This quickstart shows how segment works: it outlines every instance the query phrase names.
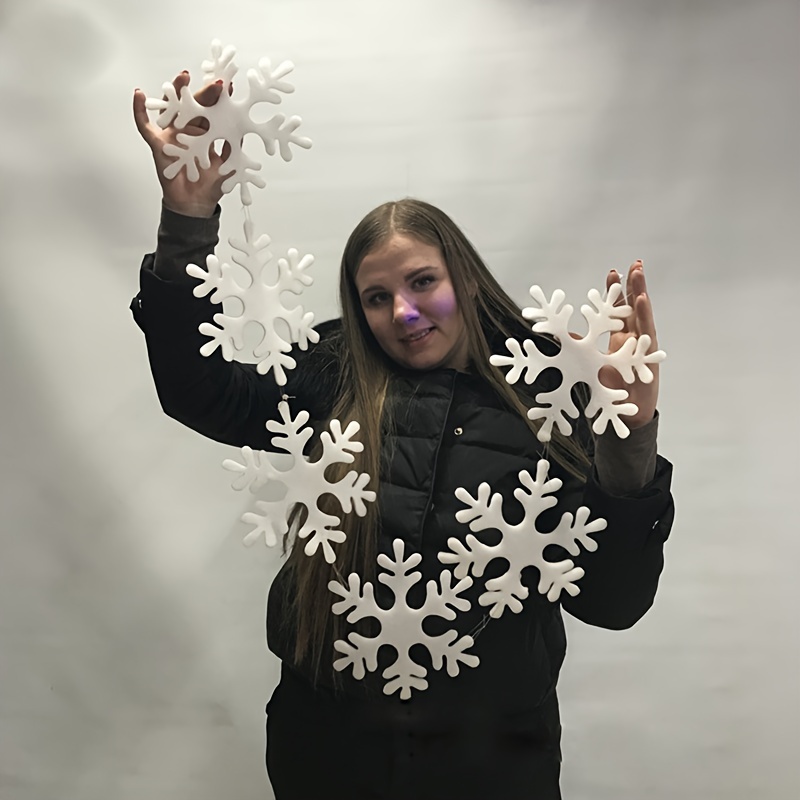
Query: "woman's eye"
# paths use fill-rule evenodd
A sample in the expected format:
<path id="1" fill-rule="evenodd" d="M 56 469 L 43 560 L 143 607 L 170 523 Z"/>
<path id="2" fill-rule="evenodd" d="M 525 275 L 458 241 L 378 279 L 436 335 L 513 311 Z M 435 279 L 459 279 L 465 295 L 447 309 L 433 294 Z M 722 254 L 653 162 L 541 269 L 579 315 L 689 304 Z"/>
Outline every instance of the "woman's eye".
<path id="1" fill-rule="evenodd" d="M 415 281 L 415 285 L 419 288 L 426 288 L 434 282 L 433 276 L 421 276 Z"/>
<path id="2" fill-rule="evenodd" d="M 387 297 L 386 293 L 375 293 L 377 294 L 370 295 L 367 299 L 367 305 L 375 307 L 380 305 L 386 301 Z"/>

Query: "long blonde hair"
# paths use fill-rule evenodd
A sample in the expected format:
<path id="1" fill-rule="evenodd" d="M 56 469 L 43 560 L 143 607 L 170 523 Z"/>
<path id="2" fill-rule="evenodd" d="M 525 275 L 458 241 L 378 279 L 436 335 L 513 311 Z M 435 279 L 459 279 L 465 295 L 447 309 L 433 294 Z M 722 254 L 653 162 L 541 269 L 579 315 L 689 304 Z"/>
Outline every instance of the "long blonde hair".
<path id="1" fill-rule="evenodd" d="M 383 413 L 394 365 L 374 338 L 363 311 L 354 279 L 363 258 L 397 232 L 439 249 L 446 263 L 466 329 L 470 370 L 486 381 L 511 408 L 519 412 L 534 433 L 539 425 L 527 419 L 527 407 L 499 370 L 489 363 L 490 350 L 486 333 L 515 337 L 527 326 L 519 308 L 497 282 L 467 237 L 444 212 L 429 203 L 408 198 L 380 205 L 364 217 L 349 236 L 342 258 L 339 287 L 342 327 L 332 346 L 340 353 L 340 377 L 331 418 L 343 421 L 357 420 L 361 426 L 359 437 L 365 447 L 355 463 L 330 467 L 329 480 L 340 480 L 350 469 L 366 472 L 372 477 L 370 488 L 378 490 L 382 441 L 391 425 L 391 415 Z M 352 572 L 358 572 L 365 581 L 374 578 L 376 550 L 380 521 L 377 503 L 371 503 L 366 516 L 345 515 L 342 528 L 348 538 L 337 548 L 336 562 L 329 566 L 319 553 L 309 559 L 300 546 L 294 547 L 288 561 L 296 579 L 291 623 L 296 633 L 295 662 L 310 666 L 316 678 L 332 659 L 332 641 L 343 637 L 343 621 L 331 611 L 333 596 L 327 588 L 330 579 L 344 580 Z M 590 462 L 581 444 L 554 431 L 548 455 L 579 480 L 584 480 Z M 340 517 L 341 511 L 332 506 L 330 511 Z"/>

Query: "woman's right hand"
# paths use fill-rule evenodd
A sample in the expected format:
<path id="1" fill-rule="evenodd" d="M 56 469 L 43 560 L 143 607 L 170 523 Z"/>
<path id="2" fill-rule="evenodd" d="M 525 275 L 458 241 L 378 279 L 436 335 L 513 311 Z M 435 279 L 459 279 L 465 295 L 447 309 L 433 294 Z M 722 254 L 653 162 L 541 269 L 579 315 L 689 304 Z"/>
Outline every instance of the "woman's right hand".
<path id="1" fill-rule="evenodd" d="M 138 131 L 151 150 L 162 189 L 164 205 L 171 210 L 187 216 L 200 217 L 211 217 L 223 193 L 221 187 L 225 177 L 219 176 L 219 167 L 230 155 L 230 145 L 225 141 L 221 154 L 216 153 L 212 143 L 210 151 L 210 168 L 200 170 L 199 180 L 195 182 L 189 181 L 184 168 L 172 179 L 164 178 L 164 170 L 174 159 L 163 154 L 164 144 L 177 144 L 177 134 L 200 135 L 209 128 L 205 118 L 197 118 L 179 130 L 172 123 L 164 129 L 149 120 L 145 93 L 138 89 L 134 91 L 133 114 Z M 209 107 L 216 103 L 223 89 L 222 80 L 204 87 L 193 95 L 199 104 Z M 185 70 L 174 79 L 173 84 L 178 95 L 190 81 L 190 74 Z"/>

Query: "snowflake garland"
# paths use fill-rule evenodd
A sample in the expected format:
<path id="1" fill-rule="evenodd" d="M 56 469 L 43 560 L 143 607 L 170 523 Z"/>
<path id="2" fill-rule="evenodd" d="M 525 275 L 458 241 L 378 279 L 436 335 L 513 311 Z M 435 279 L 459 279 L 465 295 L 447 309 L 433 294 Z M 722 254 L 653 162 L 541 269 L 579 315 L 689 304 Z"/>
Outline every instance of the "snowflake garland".
<path id="1" fill-rule="evenodd" d="M 261 513 L 246 512 L 241 520 L 254 526 L 244 539 L 245 544 L 251 544 L 263 535 L 268 546 L 274 546 L 288 530 L 290 513 L 296 504 L 304 505 L 307 515 L 296 536 L 308 540 L 303 551 L 312 557 L 321 545 L 325 561 L 333 563 L 336 555 L 331 544 L 344 542 L 346 535 L 338 529 L 341 519 L 320 509 L 318 503 L 322 494 L 331 494 L 336 498 L 344 514 L 353 511 L 360 516 L 366 515 L 366 503 L 376 501 L 375 492 L 367 489 L 370 475 L 351 471 L 337 482 L 330 482 L 325 476 L 326 469 L 333 464 L 354 462 L 353 453 L 363 452 L 363 444 L 353 439 L 361 427 L 357 422 L 350 422 L 343 431 L 339 420 L 330 421 L 330 431 L 321 432 L 322 455 L 314 463 L 304 457 L 303 452 L 314 431 L 305 425 L 311 416 L 303 410 L 292 420 L 288 403 L 284 400 L 277 406 L 283 422 L 267 421 L 266 428 L 280 435 L 272 438 L 272 446 L 293 456 L 293 466 L 287 470 L 279 470 L 271 464 L 265 452 L 246 447 L 241 448 L 244 464 L 228 458 L 222 463 L 225 468 L 238 474 L 232 488 L 239 490 L 249 487 L 253 493 L 272 481 L 282 483 L 287 491 L 282 499 L 272 501 L 260 500 L 255 503 Z"/>
<path id="2" fill-rule="evenodd" d="M 296 342 L 302 350 L 319 341 L 319 334 L 312 329 L 314 313 L 304 311 L 302 306 L 286 307 L 282 302 L 283 293 L 298 295 L 314 281 L 307 272 L 315 260 L 309 253 L 301 258 L 295 249 L 288 250 L 288 259 L 279 258 L 277 283 L 266 284 L 266 274 L 273 256 L 267 249 L 271 239 L 266 235 L 255 236 L 252 221 L 248 219 L 244 224 L 244 239 L 228 239 L 234 251 L 233 261 L 245 270 L 250 280 L 244 287 L 234 278 L 234 266 L 220 261 L 216 254 L 207 255 L 205 270 L 194 264 L 187 265 L 187 274 L 202 281 L 194 290 L 195 297 L 203 297 L 211 293 L 210 302 L 221 303 L 234 297 L 241 302 L 242 310 L 239 315 L 216 313 L 213 318 L 215 324 L 202 323 L 198 330 L 211 338 L 199 349 L 202 355 L 209 356 L 219 347 L 225 359 L 256 363 L 260 375 L 273 370 L 277 383 L 282 386 L 287 383 L 286 370 L 296 367 L 295 360 L 287 354 Z M 260 342 L 245 350 L 244 332 L 249 323 L 256 323 L 262 330 Z M 285 339 L 275 326 L 279 319 L 288 327 L 289 338 Z"/>
<path id="3" fill-rule="evenodd" d="M 459 673 L 461 664 L 470 667 L 479 666 L 478 656 L 464 652 L 475 643 L 470 635 L 459 637 L 454 628 L 434 637 L 424 632 L 422 625 L 426 617 L 439 617 L 446 620 L 455 620 L 456 611 L 466 611 L 470 606 L 469 601 L 458 596 L 472 584 L 471 579 L 464 576 L 452 586 L 452 574 L 446 570 L 441 571 L 438 583 L 432 580 L 427 583 L 425 601 L 420 608 L 409 607 L 407 599 L 409 591 L 421 578 L 421 572 L 411 570 L 421 562 L 421 555 L 413 552 L 406 560 L 403 540 L 397 538 L 393 543 L 393 559 L 381 553 L 376 561 L 385 570 L 377 579 L 392 590 L 395 600 L 391 609 L 380 608 L 374 597 L 374 586 L 368 582 L 361 586 L 361 577 L 356 573 L 350 574 L 347 585 L 332 580 L 328 585 L 329 590 L 343 598 L 333 605 L 333 612 L 340 615 L 350 611 L 346 621 L 353 623 L 366 618 L 376 618 L 382 629 L 376 637 L 367 637 L 351 632 L 345 640 L 334 641 L 334 648 L 344 655 L 333 663 L 337 672 L 351 666 L 355 679 L 362 679 L 367 671 L 374 672 L 377 668 L 378 649 L 385 644 L 396 649 L 398 659 L 381 673 L 386 680 L 383 693 L 389 695 L 399 691 L 401 699 L 410 699 L 412 689 L 423 690 L 427 688 L 427 669 L 411 658 L 410 650 L 413 645 L 423 645 L 430 653 L 433 668 L 440 671 L 445 663 L 448 675 L 455 678 Z"/>
<path id="4" fill-rule="evenodd" d="M 637 378 L 645 383 L 650 383 L 654 377 L 649 365 L 663 361 L 667 354 L 660 350 L 648 353 L 652 339 L 645 334 L 627 339 L 618 351 L 605 354 L 598 349 L 598 340 L 605 334 L 620 330 L 633 309 L 627 304 L 616 305 L 623 292 L 621 284 L 612 284 L 605 298 L 594 288 L 587 294 L 591 305 L 582 305 L 581 312 L 588 324 L 588 332 L 582 338 L 574 338 L 568 328 L 574 307 L 564 303 L 565 293 L 557 289 L 548 301 L 539 285 L 531 287 L 530 294 L 540 305 L 523 309 L 523 317 L 536 321 L 532 328 L 533 332 L 549 334 L 557 338 L 560 348 L 556 356 L 545 356 L 529 338 L 520 344 L 515 338 L 505 341 L 510 355 L 492 355 L 489 363 L 501 367 L 511 367 L 505 378 L 512 385 L 522 376 L 527 384 L 533 383 L 545 368 L 556 367 L 562 374 L 561 384 L 554 390 L 537 394 L 535 401 L 543 406 L 529 409 L 529 419 L 543 419 L 537 438 L 544 443 L 551 439 L 553 424 L 566 436 L 573 431 L 568 418 L 578 418 L 579 412 L 571 397 L 571 389 L 576 383 L 585 382 L 591 391 L 591 398 L 584 412 L 588 419 L 598 414 L 592 426 L 595 433 L 602 434 L 610 422 L 619 438 L 627 438 L 629 430 L 620 417 L 634 414 L 639 410 L 633 402 L 625 402 L 629 395 L 627 389 L 611 389 L 601 383 L 599 378 L 600 368 L 609 367 L 617 371 L 625 383 L 630 384 Z"/>
<path id="5" fill-rule="evenodd" d="M 580 507 L 574 515 L 566 511 L 553 532 L 543 533 L 537 529 L 536 522 L 539 515 L 558 502 L 552 494 L 561 488 L 562 482 L 556 478 L 547 479 L 549 464 L 544 458 L 538 462 L 535 481 L 526 470 L 519 473 L 521 487 L 514 490 L 514 496 L 522 506 L 525 515 L 518 525 L 510 525 L 502 514 L 503 498 L 499 493 L 492 494 L 489 484 L 481 483 L 474 498 L 463 487 L 456 490 L 456 497 L 469 507 L 456 512 L 457 521 L 468 524 L 473 533 L 491 529 L 501 532 L 502 538 L 497 545 L 487 545 L 470 533 L 463 542 L 455 537 L 448 539 L 449 551 L 440 552 L 439 558 L 442 563 L 455 565 L 455 577 L 464 578 L 471 572 L 474 577 L 481 577 L 488 563 L 497 557 L 507 560 L 509 565 L 507 572 L 485 582 L 485 592 L 479 596 L 479 605 L 490 607 L 490 617 L 499 618 L 507 608 L 515 614 L 523 610 L 521 601 L 528 597 L 528 590 L 520 580 L 524 567 L 535 566 L 540 572 L 538 591 L 552 602 L 558 601 L 562 590 L 575 597 L 580 590 L 576 583 L 585 573 L 570 560 L 551 562 L 544 558 L 544 549 L 550 545 L 559 545 L 573 555 L 579 555 L 581 544 L 587 551 L 595 551 L 598 545 L 589 535 L 606 528 L 606 521 L 600 518 L 587 523 L 590 512 L 585 506 Z"/>
<path id="6" fill-rule="evenodd" d="M 163 83 L 164 99 L 147 98 L 146 108 L 161 111 L 156 122 L 162 128 L 172 125 L 181 130 L 198 117 L 207 120 L 208 128 L 204 133 L 196 135 L 177 133 L 177 144 L 164 145 L 164 154 L 176 158 L 164 171 L 164 178 L 172 179 L 184 168 L 189 181 L 197 182 L 200 170 L 210 168 L 210 152 L 214 143 L 222 140 L 228 143 L 231 153 L 220 166 L 219 175 L 227 176 L 222 185 L 223 193 L 231 192 L 238 184 L 244 206 L 252 203 L 249 184 L 262 189 L 267 183 L 256 173 L 262 166 L 243 152 L 243 138 L 250 133 L 260 138 L 268 155 L 274 155 L 277 147 L 284 162 L 293 159 L 292 145 L 307 149 L 312 145 L 311 139 L 295 133 L 302 121 L 298 116 L 287 117 L 277 112 L 265 122 L 255 122 L 251 115 L 254 107 L 261 103 L 280 104 L 284 95 L 294 92 L 294 86 L 283 79 L 294 69 L 294 65 L 286 60 L 273 70 L 269 59 L 261 58 L 258 67 L 247 71 L 248 93 L 240 98 L 229 91 L 239 67 L 233 61 L 236 51 L 231 45 L 223 49 L 219 40 L 213 40 L 211 60 L 202 63 L 206 84 L 219 80 L 223 81 L 222 91 L 216 104 L 206 107 L 197 102 L 188 86 L 183 87 L 179 96 L 171 82 Z"/>

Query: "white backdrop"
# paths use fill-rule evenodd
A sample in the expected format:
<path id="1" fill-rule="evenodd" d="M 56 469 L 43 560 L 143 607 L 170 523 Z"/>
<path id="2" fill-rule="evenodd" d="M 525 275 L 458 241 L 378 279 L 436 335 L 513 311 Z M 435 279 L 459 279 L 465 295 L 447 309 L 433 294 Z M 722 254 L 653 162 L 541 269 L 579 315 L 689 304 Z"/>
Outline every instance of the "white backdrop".
<path id="1" fill-rule="evenodd" d="M 280 251 L 291 245 L 316 253 L 316 282 L 308 300 L 320 320 L 335 315 L 334 290 L 341 247 L 354 222 L 378 202 L 410 194 L 438 203 L 461 224 L 519 303 L 531 282 L 583 294 L 613 268 L 643 258 L 665 350 L 660 448 L 676 465 L 677 516 L 657 605 L 635 629 L 618 634 L 569 623 L 570 650 L 561 685 L 564 726 L 564 796 L 570 800 L 789 800 L 800 795 L 800 666 L 797 516 L 798 390 L 796 336 L 800 107 L 800 7 L 796 0 L 404 0 L 273 0 L 194 3 L 5 0 L 0 13 L 2 216 L 2 289 L 0 303 L 2 430 L 0 565 L 0 797 L 6 800 L 271 797 L 263 766 L 263 708 L 276 679 L 277 662 L 265 649 L 263 624 L 266 590 L 278 564 L 276 553 L 240 546 L 248 498 L 233 493 L 219 463 L 229 453 L 162 416 L 150 381 L 142 337 L 127 311 L 142 253 L 154 246 L 160 195 L 145 146 L 138 139 L 128 110 L 135 85 L 152 94 L 184 67 L 197 73 L 213 36 L 237 45 L 242 67 L 263 56 L 294 59 L 296 92 L 285 105 L 316 143 L 288 165 L 273 159 L 252 212 Z M 235 233 L 239 217 L 230 198 L 226 231 Z"/>

